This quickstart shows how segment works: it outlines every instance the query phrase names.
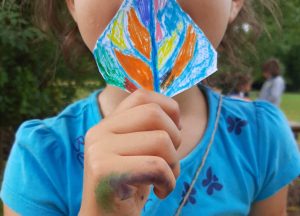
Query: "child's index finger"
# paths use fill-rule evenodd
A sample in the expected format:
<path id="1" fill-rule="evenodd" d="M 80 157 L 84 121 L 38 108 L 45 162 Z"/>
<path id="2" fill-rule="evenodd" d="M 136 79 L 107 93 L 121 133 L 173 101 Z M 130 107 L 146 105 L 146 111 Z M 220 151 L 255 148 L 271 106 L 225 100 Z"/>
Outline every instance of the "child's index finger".
<path id="1" fill-rule="evenodd" d="M 140 105 L 154 103 L 159 105 L 163 110 L 173 121 L 180 131 L 181 130 L 180 115 L 180 111 L 178 103 L 173 99 L 155 92 L 139 89 L 130 95 L 124 100 L 122 101 L 114 112 L 114 113 L 118 113 L 132 108 Z"/>

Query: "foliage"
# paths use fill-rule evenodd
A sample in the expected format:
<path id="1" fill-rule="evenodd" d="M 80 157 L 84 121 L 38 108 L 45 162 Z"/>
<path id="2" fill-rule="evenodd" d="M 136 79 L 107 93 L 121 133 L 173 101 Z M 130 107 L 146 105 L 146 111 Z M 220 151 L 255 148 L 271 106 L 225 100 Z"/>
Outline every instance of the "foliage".
<path id="1" fill-rule="evenodd" d="M 246 64 L 251 67 L 255 80 L 259 82 L 262 82 L 261 66 L 264 61 L 271 57 L 276 57 L 281 61 L 284 75 L 287 80 L 289 90 L 300 90 L 300 57 L 299 53 L 300 43 L 299 37 L 300 33 L 299 23 L 300 23 L 300 0 L 292 0 L 286 1 L 282 0 L 278 0 L 278 4 L 282 14 L 279 18 L 280 26 L 278 26 L 271 14 L 264 12 L 264 20 L 267 22 L 265 27 L 266 31 L 255 44 L 256 52 L 254 53 L 250 50 L 246 50 L 241 57 Z"/>
<path id="2" fill-rule="evenodd" d="M 300 90 L 300 57 L 299 53 L 300 49 L 300 43 L 290 48 L 286 55 L 282 57 L 284 64 L 285 62 L 286 70 L 286 76 L 288 79 L 288 83 L 290 86 L 290 90 Z"/>
<path id="3" fill-rule="evenodd" d="M 79 86 L 83 87 L 84 80 L 89 78 L 89 71 L 95 71 L 94 67 L 89 65 L 88 60 L 84 59 L 78 63 L 78 70 L 75 74 L 65 65 L 58 51 L 59 47 L 52 39 L 45 36 L 45 34 L 32 25 L 30 18 L 30 11 L 26 6 L 22 12 L 21 7 L 17 1 L 11 0 L 6 0 L 0 9 L 0 101 L 0 126 L 16 126 L 25 119 L 49 116 L 59 111 L 64 106 L 71 102 L 75 96 L 76 90 Z M 85 73 L 80 71 L 86 71 Z"/>

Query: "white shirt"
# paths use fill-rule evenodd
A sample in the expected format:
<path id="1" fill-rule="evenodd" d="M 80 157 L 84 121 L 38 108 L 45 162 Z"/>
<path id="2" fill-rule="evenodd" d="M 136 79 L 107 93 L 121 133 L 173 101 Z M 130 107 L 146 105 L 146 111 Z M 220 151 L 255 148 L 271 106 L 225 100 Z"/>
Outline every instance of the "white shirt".
<path id="1" fill-rule="evenodd" d="M 263 86 L 260 93 L 259 99 L 268 101 L 272 103 L 277 106 L 279 106 L 281 102 L 281 97 L 285 89 L 285 82 L 281 75 L 276 77 L 272 78 L 271 78 L 266 81 Z"/>

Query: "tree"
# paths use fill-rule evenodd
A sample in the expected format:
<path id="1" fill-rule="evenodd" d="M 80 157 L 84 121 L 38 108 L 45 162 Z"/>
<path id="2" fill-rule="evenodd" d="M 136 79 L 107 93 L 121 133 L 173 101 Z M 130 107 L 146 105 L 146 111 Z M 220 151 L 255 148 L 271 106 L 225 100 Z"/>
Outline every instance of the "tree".
<path id="1" fill-rule="evenodd" d="M 6 0 L 0 7 L 0 100 L 0 127 L 6 127 L 10 126 L 17 127 L 22 121 L 32 118 L 43 118 L 54 114 L 58 112 L 75 98 L 76 94 L 76 89 L 84 86 L 84 81 L 90 79 L 91 75 L 100 77 L 94 64 L 90 63 L 91 61 L 84 58 L 76 65 L 77 71 L 71 71 L 65 64 L 60 54 L 59 48 L 59 44 L 47 36 L 32 24 L 30 16 L 31 12 L 29 8 L 25 6 L 21 8 L 20 3 L 14 0 Z M 99 85 L 101 85 L 101 79 L 99 78 Z"/>
<path id="2" fill-rule="evenodd" d="M 282 13 L 282 15 L 279 19 L 281 26 L 279 27 L 272 17 L 270 13 L 264 12 L 264 18 L 266 22 L 266 31 L 255 44 L 256 50 L 255 54 L 246 50 L 241 57 L 246 64 L 251 66 L 251 68 L 255 77 L 256 81 L 260 82 L 262 81 L 261 70 L 261 64 L 266 60 L 271 57 L 275 57 L 279 59 L 282 63 L 283 67 L 284 75 L 287 80 L 289 90 L 300 90 L 300 75 L 299 52 L 300 40 L 300 30 L 299 26 L 300 20 L 300 0 L 292 0 L 286 1 L 280 0 L 278 3 Z"/>

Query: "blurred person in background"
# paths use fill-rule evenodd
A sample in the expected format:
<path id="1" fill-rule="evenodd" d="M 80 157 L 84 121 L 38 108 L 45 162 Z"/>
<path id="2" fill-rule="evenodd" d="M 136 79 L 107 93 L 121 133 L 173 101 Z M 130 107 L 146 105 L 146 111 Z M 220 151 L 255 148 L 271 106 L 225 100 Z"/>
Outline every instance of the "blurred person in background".
<path id="1" fill-rule="evenodd" d="M 249 96 L 251 91 L 252 87 L 253 80 L 251 75 L 248 73 L 236 73 L 233 78 L 234 80 L 233 90 L 228 94 L 231 97 L 233 97 L 246 100 L 250 100 Z"/>
<path id="2" fill-rule="evenodd" d="M 266 80 L 264 83 L 259 96 L 259 99 L 268 101 L 275 105 L 279 107 L 281 102 L 281 97 L 285 90 L 285 83 L 284 79 L 281 75 L 280 65 L 278 60 L 273 58 L 267 61 L 263 64 L 262 69 L 263 75 Z"/>

